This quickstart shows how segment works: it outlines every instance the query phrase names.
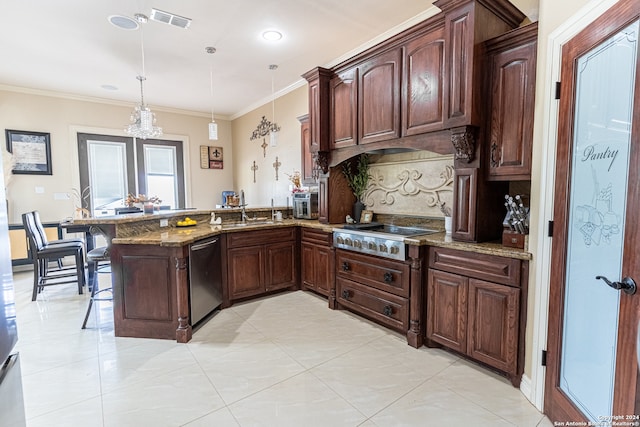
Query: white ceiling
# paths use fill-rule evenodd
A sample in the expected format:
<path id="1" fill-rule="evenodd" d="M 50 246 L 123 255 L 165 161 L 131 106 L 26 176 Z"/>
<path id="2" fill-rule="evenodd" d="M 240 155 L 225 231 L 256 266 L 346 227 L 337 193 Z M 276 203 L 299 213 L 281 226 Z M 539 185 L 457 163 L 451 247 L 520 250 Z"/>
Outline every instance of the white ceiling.
<path id="1" fill-rule="evenodd" d="M 28 88 L 78 96 L 133 103 L 139 101 L 139 84 L 135 76 L 141 73 L 140 30 L 129 31 L 118 28 L 107 22 L 110 15 L 134 16 L 136 12 L 150 16 L 152 7 L 193 19 L 188 30 L 149 20 L 143 27 L 146 64 L 145 100 L 153 108 L 166 108 L 210 113 L 212 104 L 209 69 L 212 62 L 214 69 L 214 110 L 217 116 L 233 118 L 270 100 L 272 77 L 276 94 L 301 81 L 300 75 L 317 66 L 332 66 L 359 51 L 437 12 L 429 0 L 195 0 L 182 1 L 160 0 L 0 0 L 3 22 L 0 26 L 0 85 Z M 285 35 L 279 43 L 262 41 L 260 34 L 268 28 L 276 28 Z M 216 47 L 217 53 L 210 55 L 204 52 L 207 45 Z M 105 90 L 101 85 L 114 85 L 118 90 Z M 278 64 L 277 71 L 269 71 L 268 64 Z"/>

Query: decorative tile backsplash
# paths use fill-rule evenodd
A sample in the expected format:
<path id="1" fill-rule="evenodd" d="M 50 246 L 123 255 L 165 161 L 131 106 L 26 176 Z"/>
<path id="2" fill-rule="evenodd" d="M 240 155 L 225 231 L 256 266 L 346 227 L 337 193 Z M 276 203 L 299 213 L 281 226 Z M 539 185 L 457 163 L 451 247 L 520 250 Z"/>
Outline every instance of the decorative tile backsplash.
<path id="1" fill-rule="evenodd" d="M 372 162 L 370 166 L 370 181 L 363 198 L 367 208 L 381 214 L 407 215 L 425 217 L 444 217 L 439 206 L 443 201 L 447 207 L 453 207 L 453 180 L 454 176 L 453 155 L 441 155 L 425 151 L 416 151 L 382 155 L 378 157 L 372 155 Z"/>

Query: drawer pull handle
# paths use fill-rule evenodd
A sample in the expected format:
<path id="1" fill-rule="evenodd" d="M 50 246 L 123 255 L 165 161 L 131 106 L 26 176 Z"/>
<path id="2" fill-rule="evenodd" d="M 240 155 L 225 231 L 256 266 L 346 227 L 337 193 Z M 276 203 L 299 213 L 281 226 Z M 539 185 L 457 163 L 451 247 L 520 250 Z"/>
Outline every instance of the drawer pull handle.
<path id="1" fill-rule="evenodd" d="M 389 283 L 393 282 L 393 274 L 390 272 L 385 272 L 384 275 L 384 282 Z"/>
<path id="2" fill-rule="evenodd" d="M 348 300 L 350 296 L 350 294 L 349 290 L 345 289 L 342 292 L 342 296 L 343 298 Z"/>
<path id="3" fill-rule="evenodd" d="M 393 307 L 390 305 L 386 305 L 383 309 L 383 314 L 388 317 L 391 317 L 393 313 Z"/>
<path id="4" fill-rule="evenodd" d="M 346 261 L 344 261 L 342 265 L 342 270 L 344 271 L 348 271 L 350 270 L 350 266 L 348 262 Z"/>

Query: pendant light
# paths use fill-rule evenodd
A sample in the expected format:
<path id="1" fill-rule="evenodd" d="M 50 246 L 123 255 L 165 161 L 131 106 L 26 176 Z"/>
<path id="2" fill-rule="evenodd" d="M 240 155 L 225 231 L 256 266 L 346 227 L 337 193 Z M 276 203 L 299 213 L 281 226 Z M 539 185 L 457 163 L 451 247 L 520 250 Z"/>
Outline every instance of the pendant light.
<path id="1" fill-rule="evenodd" d="M 211 122 L 208 127 L 209 131 L 209 140 L 218 140 L 218 127 L 214 117 L 213 96 L 213 58 L 210 65 L 210 84 L 211 106 Z M 206 47 L 205 50 L 207 53 L 212 55 L 216 52 L 216 48 L 212 47 Z"/>
<path id="2" fill-rule="evenodd" d="M 134 109 L 130 117 L 131 124 L 125 127 L 124 131 L 128 135 L 139 139 L 156 138 L 162 136 L 162 128 L 155 126 L 156 118 L 154 114 L 145 103 L 144 98 L 144 86 L 143 82 L 146 80 L 145 69 L 144 43 L 142 25 L 140 25 L 141 50 L 142 54 L 142 74 L 136 77 L 140 84 L 141 102 Z M 146 15 L 138 13 L 134 15 L 137 22 L 141 24 L 147 23 L 148 19 Z"/>
<path id="3" fill-rule="evenodd" d="M 271 79 L 272 105 L 272 121 L 269 134 L 270 134 L 270 146 L 273 147 L 277 146 L 277 136 L 280 129 L 275 120 L 275 105 L 274 82 L 274 77 L 275 71 L 278 67 L 278 65 L 272 64 L 268 66 L 272 73 Z"/>

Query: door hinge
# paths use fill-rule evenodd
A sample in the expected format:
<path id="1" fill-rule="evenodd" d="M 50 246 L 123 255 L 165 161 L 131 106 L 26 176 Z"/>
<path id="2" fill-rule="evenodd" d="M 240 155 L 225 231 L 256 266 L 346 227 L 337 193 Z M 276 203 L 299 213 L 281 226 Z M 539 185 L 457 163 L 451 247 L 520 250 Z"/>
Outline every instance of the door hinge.
<path id="1" fill-rule="evenodd" d="M 554 222 L 555 221 L 551 220 L 549 221 L 548 222 L 548 237 L 553 237 L 554 226 Z"/>
<path id="2" fill-rule="evenodd" d="M 547 364 L 547 352 L 546 350 L 542 350 L 541 359 L 541 366 L 546 366 Z"/>
<path id="3" fill-rule="evenodd" d="M 555 99 L 558 100 L 560 99 L 561 83 L 562 82 L 556 82 L 555 85 Z"/>

